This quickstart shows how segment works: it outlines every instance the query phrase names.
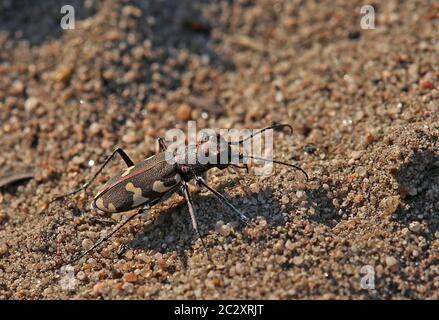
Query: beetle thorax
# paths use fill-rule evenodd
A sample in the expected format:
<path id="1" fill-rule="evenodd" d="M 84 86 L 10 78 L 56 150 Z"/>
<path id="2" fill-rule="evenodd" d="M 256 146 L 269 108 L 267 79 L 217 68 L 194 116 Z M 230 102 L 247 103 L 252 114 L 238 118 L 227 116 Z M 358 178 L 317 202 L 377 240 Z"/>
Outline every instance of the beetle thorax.
<path id="1" fill-rule="evenodd" d="M 187 172 L 182 172 L 190 175 L 191 173 L 200 174 L 212 168 L 216 167 L 220 169 L 224 169 L 232 163 L 232 159 L 238 158 L 238 154 L 233 154 L 235 153 L 225 139 L 219 135 L 210 136 L 200 143 L 189 145 L 177 152 L 174 158 L 179 165 L 181 170 Z"/>

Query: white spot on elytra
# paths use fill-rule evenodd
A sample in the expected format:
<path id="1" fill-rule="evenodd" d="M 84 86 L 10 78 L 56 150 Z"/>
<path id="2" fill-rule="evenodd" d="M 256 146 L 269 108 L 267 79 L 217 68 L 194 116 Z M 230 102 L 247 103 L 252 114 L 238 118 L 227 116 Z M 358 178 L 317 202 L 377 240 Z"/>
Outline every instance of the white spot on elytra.
<path id="1" fill-rule="evenodd" d="M 108 211 L 115 212 L 117 211 L 113 203 L 109 203 L 108 209 L 110 210 Z"/>
<path id="2" fill-rule="evenodd" d="M 107 211 L 107 208 L 105 208 L 102 197 L 99 197 L 95 202 L 96 207 L 99 209 L 103 211 Z"/>
<path id="3" fill-rule="evenodd" d="M 135 187 L 132 182 L 130 182 L 126 184 L 125 188 L 128 192 L 132 192 L 133 194 L 133 207 L 137 206 L 148 201 L 149 201 L 149 199 L 145 197 L 142 196 L 142 192 L 141 188 Z"/>
<path id="4" fill-rule="evenodd" d="M 152 190 L 159 193 L 163 193 L 170 189 L 168 188 L 170 187 L 166 187 L 162 181 L 155 181 L 153 185 L 153 186 Z"/>
<path id="5" fill-rule="evenodd" d="M 154 182 L 152 190 L 159 193 L 164 193 L 171 189 L 172 188 L 178 183 L 181 181 L 181 176 L 178 174 L 176 174 L 174 178 L 175 184 L 174 184 L 170 186 L 165 186 L 163 182 L 161 181 L 156 181 Z"/>

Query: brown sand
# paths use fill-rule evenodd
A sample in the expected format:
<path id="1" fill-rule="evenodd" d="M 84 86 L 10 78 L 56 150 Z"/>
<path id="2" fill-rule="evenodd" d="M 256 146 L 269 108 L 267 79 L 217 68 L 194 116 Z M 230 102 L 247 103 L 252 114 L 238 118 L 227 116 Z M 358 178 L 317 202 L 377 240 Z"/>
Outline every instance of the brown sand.
<path id="1" fill-rule="evenodd" d="M 439 191 L 439 7 L 435 1 L 385 1 L 376 3 L 376 30 L 361 30 L 360 25 L 362 1 L 271 1 L 99 1 L 90 8 L 90 2 L 73 1 L 78 17 L 75 30 L 60 31 L 58 24 L 60 1 L 43 1 L 38 7 L 25 0 L 1 3 L 0 20 L 0 176 L 34 167 L 35 179 L 0 189 L 0 299 L 108 298 L 251 298 L 299 299 L 308 298 L 411 298 L 439 298 L 438 231 Z M 100 184 L 123 166 L 115 161 L 89 192 L 48 207 L 48 199 L 82 185 L 96 168 L 86 165 L 91 158 L 100 164 L 116 145 L 122 146 L 136 162 L 154 153 L 154 139 L 172 128 L 184 128 L 188 118 L 197 120 L 198 127 L 226 128 L 233 127 L 259 128 L 274 123 L 290 123 L 296 131 L 292 137 L 283 132 L 275 132 L 276 157 L 302 166 L 312 178 L 307 184 L 299 173 L 277 166 L 273 176 L 264 178 L 215 170 L 209 176 L 210 184 L 223 192 L 256 223 L 253 227 L 242 227 L 212 195 L 205 191 L 194 195 L 200 228 L 215 263 L 210 263 L 193 231 L 184 201 L 177 196 L 152 209 L 150 216 L 135 220 L 95 253 L 75 264 L 72 277 L 45 269 L 67 259 L 104 235 L 126 214 L 108 215 L 94 211 L 83 213 Z M 375 272 L 375 290 L 361 289 L 361 268 L 369 264 Z M 71 281 L 71 290 L 62 289 L 66 279 Z M 127 248 L 118 255 L 123 243 Z"/>

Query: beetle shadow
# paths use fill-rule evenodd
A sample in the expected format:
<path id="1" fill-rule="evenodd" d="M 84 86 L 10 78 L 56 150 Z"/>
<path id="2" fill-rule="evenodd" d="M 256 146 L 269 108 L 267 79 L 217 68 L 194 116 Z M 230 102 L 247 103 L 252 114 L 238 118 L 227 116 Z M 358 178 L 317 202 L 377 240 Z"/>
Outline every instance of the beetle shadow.
<path id="1" fill-rule="evenodd" d="M 25 190 L 34 178 L 33 168 L 25 165 L 18 164 L 16 169 L 9 166 L 5 166 L 0 172 L 0 197 L 7 194 L 13 197 L 17 196 L 19 194 Z M 4 202 L 6 208 L 6 201 L 2 201 Z"/>
<path id="2" fill-rule="evenodd" d="M 398 184 L 398 191 L 404 206 L 400 206 L 396 213 L 395 218 L 398 222 L 404 225 L 408 225 L 415 221 L 425 224 L 427 230 L 424 230 L 423 234 L 428 242 L 433 240 L 438 229 L 439 221 L 439 155 L 431 150 L 424 150 L 415 153 L 410 157 L 406 163 L 393 173 L 393 175 Z"/>
<path id="3" fill-rule="evenodd" d="M 163 254 L 168 253 L 177 252 L 184 269 L 187 261 L 186 251 L 192 250 L 194 243 L 199 239 L 192 225 L 186 201 L 181 197 L 179 203 L 168 207 L 160 212 L 153 222 L 146 226 L 135 238 L 128 246 L 134 249 L 140 249 L 144 251 L 149 251 L 158 252 Z M 240 232 L 246 227 L 238 218 L 236 214 L 231 211 L 213 194 L 209 192 L 196 194 L 192 194 L 198 226 L 204 240 L 208 233 L 209 237 L 214 236 L 220 236 L 217 226 L 217 222 L 221 220 L 225 225 L 229 225 L 233 227 L 234 232 Z M 273 192 L 271 188 L 265 188 L 258 192 L 247 192 L 243 197 L 230 197 L 225 190 L 230 182 L 219 185 L 216 189 L 228 198 L 230 202 L 248 217 L 253 223 L 256 218 L 261 216 L 265 218 L 270 228 L 285 224 L 285 220 L 281 213 L 281 205 L 273 196 Z M 242 241 L 247 241 L 245 236 Z"/>
<path id="4" fill-rule="evenodd" d="M 9 194 L 14 197 L 21 192 L 21 188 L 22 189 L 33 179 L 31 178 L 25 178 L 27 179 L 22 179 L 18 181 L 15 181 L 7 185 L 0 188 L 0 194 Z"/>
<path id="5" fill-rule="evenodd" d="M 338 209 L 334 206 L 333 201 L 326 190 L 319 186 L 320 187 L 314 188 L 310 188 L 306 190 L 306 205 L 313 209 L 310 213 L 307 214 L 307 219 L 324 225 L 330 228 L 334 227 L 339 223 L 342 218 L 342 216 L 338 213 Z M 340 188 L 334 185 L 329 185 L 329 190 L 340 190 Z"/>

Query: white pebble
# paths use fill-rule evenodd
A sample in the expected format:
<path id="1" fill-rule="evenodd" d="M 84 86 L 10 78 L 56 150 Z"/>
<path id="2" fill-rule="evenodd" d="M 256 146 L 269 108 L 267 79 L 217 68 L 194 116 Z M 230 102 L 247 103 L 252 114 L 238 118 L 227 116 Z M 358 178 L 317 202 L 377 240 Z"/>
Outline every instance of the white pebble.
<path id="1" fill-rule="evenodd" d="M 89 239 L 87 238 L 82 241 L 82 245 L 83 249 L 87 250 L 88 249 L 93 245 L 93 242 Z"/>
<path id="2" fill-rule="evenodd" d="M 413 221 L 415 222 L 410 223 L 409 227 L 410 228 L 408 229 L 414 233 L 420 233 L 422 230 L 422 225 L 417 221 Z"/>
<path id="3" fill-rule="evenodd" d="M 231 227 L 227 224 L 228 225 L 223 225 L 220 229 L 220 234 L 225 237 L 229 236 L 231 232 Z"/>

